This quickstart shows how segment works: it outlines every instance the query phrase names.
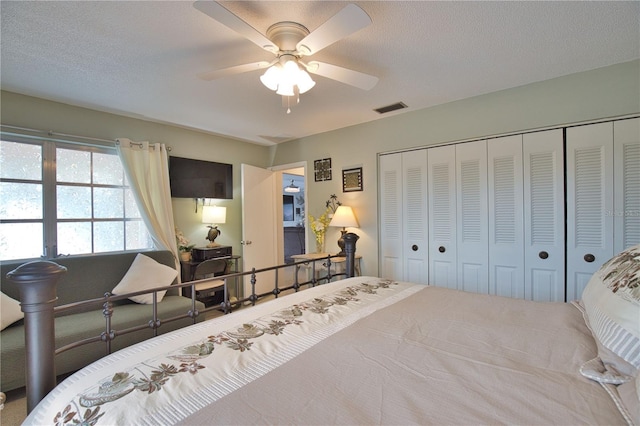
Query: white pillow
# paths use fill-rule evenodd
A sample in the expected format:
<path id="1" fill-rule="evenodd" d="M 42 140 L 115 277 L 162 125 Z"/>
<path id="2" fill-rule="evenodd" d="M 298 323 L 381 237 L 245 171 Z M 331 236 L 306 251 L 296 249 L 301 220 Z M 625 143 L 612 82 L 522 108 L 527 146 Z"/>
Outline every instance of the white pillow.
<path id="1" fill-rule="evenodd" d="M 615 256 L 603 265 L 591 278 L 582 295 L 582 301 L 584 305 L 589 325 L 598 344 L 598 355 L 606 367 L 612 367 L 620 373 L 634 377 L 640 368 L 640 246 L 634 246 Z"/>
<path id="2" fill-rule="evenodd" d="M 134 260 L 128 271 L 116 287 L 112 291 L 113 294 L 118 295 L 170 285 L 176 277 L 178 272 L 173 268 L 159 263 L 149 257 L 139 253 Z M 137 303 L 144 304 L 153 304 L 153 293 L 130 297 L 129 299 Z M 157 300 L 160 302 L 167 291 L 159 291 Z"/>
<path id="3" fill-rule="evenodd" d="M 0 302 L 1 314 L 0 313 L 1 320 L 1 330 L 3 330 L 10 325 L 24 317 L 24 315 L 21 310 L 19 301 L 16 300 L 0 292 Z"/>

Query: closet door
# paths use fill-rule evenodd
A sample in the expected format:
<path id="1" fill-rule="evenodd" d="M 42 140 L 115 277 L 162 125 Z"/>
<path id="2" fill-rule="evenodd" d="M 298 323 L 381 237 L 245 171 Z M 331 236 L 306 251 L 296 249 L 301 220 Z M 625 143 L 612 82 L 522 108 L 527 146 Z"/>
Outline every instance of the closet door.
<path id="1" fill-rule="evenodd" d="M 634 245 L 640 244 L 640 118 L 614 122 L 614 211 L 607 213 L 614 216 L 614 254 Z"/>
<path id="2" fill-rule="evenodd" d="M 571 128 L 567 129 L 566 151 L 567 157 L 567 300 L 579 299 L 592 274 L 607 260 L 613 255 L 614 230 L 613 225 L 613 214 L 609 213 L 614 205 L 613 152 L 613 123 L 609 122 Z"/>
<path id="3" fill-rule="evenodd" d="M 428 172 L 428 205 L 429 217 L 428 221 L 429 235 L 429 283 L 433 285 L 458 289 L 456 277 L 457 273 L 456 252 L 456 224 L 455 145 L 428 148 L 427 154 Z"/>
<path id="4" fill-rule="evenodd" d="M 427 199 L 427 150 L 424 149 L 402 153 L 403 179 L 403 241 L 404 279 L 407 281 L 424 284 L 428 284 L 428 252 Z"/>
<path id="5" fill-rule="evenodd" d="M 523 218 L 524 214 L 523 193 L 523 168 L 522 135 L 518 135 L 489 140 L 487 144 L 489 229 L 488 255 L 489 263 L 489 293 L 514 298 L 525 298 L 524 278 L 525 274 L 524 253 L 524 239 Z"/>
<path id="6" fill-rule="evenodd" d="M 382 155 L 379 158 L 379 191 L 380 235 L 379 240 L 380 262 L 380 277 L 395 280 L 404 280 L 403 267 L 403 225 L 402 217 L 403 213 L 402 178 L 402 153 Z"/>
<path id="7" fill-rule="evenodd" d="M 426 149 L 407 152 L 383 155 L 379 159 L 380 221 L 380 269 L 382 277 L 392 279 L 426 284 L 428 280 L 428 240 L 427 217 L 427 153 Z"/>
<path id="8" fill-rule="evenodd" d="M 561 302 L 565 300 L 565 278 L 564 173 L 563 138 L 562 129 L 523 134 L 524 196 L 524 216 L 525 242 L 524 246 L 525 264 L 525 299 L 539 301 L 556 301 Z"/>
<path id="9" fill-rule="evenodd" d="M 487 194 L 487 145 L 486 140 L 457 144 L 455 157 L 456 163 L 456 200 L 457 238 L 456 247 L 458 288 L 465 291 L 487 294 L 489 290 L 488 275 L 488 217 Z"/>

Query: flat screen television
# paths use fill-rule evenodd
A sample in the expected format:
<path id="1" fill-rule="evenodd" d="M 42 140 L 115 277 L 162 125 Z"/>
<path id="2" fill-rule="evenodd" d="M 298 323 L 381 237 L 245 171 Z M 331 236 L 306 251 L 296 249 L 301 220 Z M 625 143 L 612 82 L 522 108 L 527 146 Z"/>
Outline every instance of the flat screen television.
<path id="1" fill-rule="evenodd" d="M 169 168 L 171 196 L 175 198 L 206 198 L 229 199 L 233 199 L 233 183 L 232 181 L 233 169 L 231 164 L 212 162 L 178 157 L 170 156 L 169 161 Z"/>

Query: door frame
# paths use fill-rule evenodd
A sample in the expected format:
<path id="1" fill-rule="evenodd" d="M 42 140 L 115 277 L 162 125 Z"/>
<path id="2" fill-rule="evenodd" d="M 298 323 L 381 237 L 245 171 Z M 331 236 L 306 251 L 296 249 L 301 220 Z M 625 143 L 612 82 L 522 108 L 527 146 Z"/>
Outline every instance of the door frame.
<path id="1" fill-rule="evenodd" d="M 305 231 L 304 235 L 305 239 L 305 252 L 308 253 L 309 249 L 308 245 L 309 239 L 306 231 L 308 230 L 308 215 L 306 214 L 308 202 L 308 179 L 307 174 L 308 170 L 307 165 L 307 160 L 298 162 L 279 165 L 268 168 L 268 169 L 278 174 L 277 178 L 280 183 L 282 180 L 282 175 L 289 170 L 303 168 L 304 172 L 303 173 L 304 188 L 305 216 L 304 220 L 305 226 Z M 278 249 L 278 258 L 284 259 L 284 228 L 282 220 L 276 218 L 276 222 L 274 225 L 276 228 L 276 235 L 278 235 L 278 241 L 277 245 Z M 280 198 L 276 200 L 277 205 L 282 202 Z"/>

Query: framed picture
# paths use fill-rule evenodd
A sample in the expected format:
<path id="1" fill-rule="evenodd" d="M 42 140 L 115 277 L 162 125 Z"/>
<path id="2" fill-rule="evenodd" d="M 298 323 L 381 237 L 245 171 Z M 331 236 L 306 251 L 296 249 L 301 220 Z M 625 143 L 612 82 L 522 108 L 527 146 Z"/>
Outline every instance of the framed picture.
<path id="1" fill-rule="evenodd" d="M 331 162 L 331 158 L 325 158 L 327 159 L 314 160 L 314 173 L 316 182 L 323 181 L 328 181 L 332 179 Z"/>
<path id="2" fill-rule="evenodd" d="M 347 169 L 342 171 L 343 192 L 348 192 L 363 191 L 362 171 L 362 167 L 357 168 Z"/>

